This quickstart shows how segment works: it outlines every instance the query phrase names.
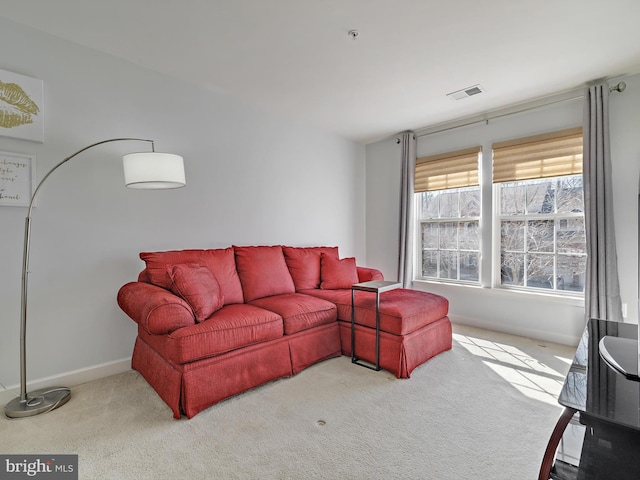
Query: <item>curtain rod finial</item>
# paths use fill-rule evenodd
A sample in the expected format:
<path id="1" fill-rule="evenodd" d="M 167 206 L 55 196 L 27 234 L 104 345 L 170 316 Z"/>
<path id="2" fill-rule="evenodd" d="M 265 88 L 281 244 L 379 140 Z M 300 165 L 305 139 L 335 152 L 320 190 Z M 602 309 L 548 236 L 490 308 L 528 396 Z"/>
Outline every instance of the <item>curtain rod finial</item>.
<path id="1" fill-rule="evenodd" d="M 612 93 L 614 91 L 621 93 L 626 89 L 626 83 L 621 81 L 616 85 L 612 87 L 609 88 L 610 93 Z"/>

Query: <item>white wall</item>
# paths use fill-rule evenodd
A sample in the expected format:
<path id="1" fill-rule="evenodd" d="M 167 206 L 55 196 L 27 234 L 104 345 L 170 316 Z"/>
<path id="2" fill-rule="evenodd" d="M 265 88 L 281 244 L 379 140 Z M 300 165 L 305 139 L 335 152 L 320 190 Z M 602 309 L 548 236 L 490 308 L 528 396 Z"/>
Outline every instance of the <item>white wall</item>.
<path id="1" fill-rule="evenodd" d="M 483 288 L 428 282 L 416 282 L 413 287 L 445 295 L 450 301 L 450 309 L 452 321 L 573 345 L 577 343 L 584 326 L 584 310 L 582 301 L 489 289 L 490 265 L 484 264 Z M 640 169 L 640 141 L 637 131 L 640 125 L 640 75 L 623 78 L 628 86 L 624 93 L 610 95 L 611 147 L 615 189 L 615 215 L 622 299 L 628 305 L 630 322 L 637 320 L 637 266 L 638 262 L 637 213 L 638 176 Z M 399 190 L 400 180 L 400 148 L 393 137 L 367 146 L 367 258 L 370 264 L 380 266 L 386 278 L 395 279 L 397 275 Z M 417 151 L 418 157 L 480 145 L 488 153 L 493 142 L 582 125 L 582 102 L 580 98 L 549 106 L 439 133 L 419 137 Z M 492 232 L 485 223 L 481 228 L 483 245 L 490 244 Z M 483 215 L 488 216 L 492 214 L 490 202 L 483 203 Z M 490 165 L 487 165 L 483 175 L 491 175 Z M 492 193 L 489 189 L 482 192 L 486 199 Z"/>
<path id="2" fill-rule="evenodd" d="M 156 139 L 156 150 L 182 154 L 186 162 L 187 188 L 167 191 L 127 190 L 123 185 L 120 154 L 148 148 L 146 144 L 118 142 L 94 148 L 61 167 L 43 186 L 33 218 L 27 354 L 28 380 L 61 375 L 106 364 L 126 365 L 136 333 L 135 324 L 118 309 L 115 296 L 120 286 L 136 278 L 143 265 L 137 256 L 140 251 L 189 248 L 208 248 L 240 244 L 339 245 L 341 255 L 357 256 L 359 264 L 365 264 L 365 150 L 362 145 L 253 109 L 232 98 L 162 76 L 102 54 L 0 19 L 0 68 L 44 80 L 45 91 L 45 140 L 43 144 L 0 137 L 0 151 L 36 154 L 38 180 L 60 160 L 95 141 L 124 136 Z M 26 207 L 0 207 L 0 383 L 11 387 L 19 382 L 19 352 L 18 348 L 23 227 Z"/>
<path id="3" fill-rule="evenodd" d="M 621 94 L 611 94 L 610 99 L 610 123 L 611 151 L 613 170 L 615 219 L 619 274 L 622 302 L 628 304 L 628 315 L 626 321 L 637 323 L 638 319 L 638 202 L 640 167 L 640 74 L 624 78 L 628 88 Z"/>

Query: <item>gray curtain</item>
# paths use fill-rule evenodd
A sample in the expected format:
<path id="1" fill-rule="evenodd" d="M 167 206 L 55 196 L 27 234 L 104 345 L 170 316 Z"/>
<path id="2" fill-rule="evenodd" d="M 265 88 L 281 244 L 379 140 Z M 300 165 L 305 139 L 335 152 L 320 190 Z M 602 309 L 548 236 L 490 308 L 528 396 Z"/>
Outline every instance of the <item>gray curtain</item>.
<path id="1" fill-rule="evenodd" d="M 411 288 L 413 277 L 414 213 L 414 184 L 416 153 L 416 137 L 414 132 L 406 132 L 400 135 L 401 153 L 401 163 L 402 167 L 401 178 L 400 203 L 400 220 L 399 253 L 398 282 L 401 282 L 404 288 Z"/>
<path id="2" fill-rule="evenodd" d="M 609 123 L 609 88 L 607 83 L 587 87 L 585 94 L 584 122 L 583 180 L 585 211 L 587 262 L 585 285 L 585 311 L 586 319 L 595 318 L 618 321 L 622 321 L 622 313 L 617 264 L 617 258 L 613 209 L 612 169 L 610 156 Z"/>

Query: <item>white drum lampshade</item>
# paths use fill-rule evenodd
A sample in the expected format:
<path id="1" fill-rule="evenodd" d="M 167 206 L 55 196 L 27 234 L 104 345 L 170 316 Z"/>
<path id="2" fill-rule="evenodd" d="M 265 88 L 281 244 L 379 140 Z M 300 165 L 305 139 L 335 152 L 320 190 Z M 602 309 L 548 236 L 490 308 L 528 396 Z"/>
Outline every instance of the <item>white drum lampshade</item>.
<path id="1" fill-rule="evenodd" d="M 183 160 L 181 156 L 167 153 L 151 152 L 142 152 L 123 155 L 123 161 L 125 184 L 128 188 L 145 189 L 166 189 L 183 187 L 186 183 Z"/>

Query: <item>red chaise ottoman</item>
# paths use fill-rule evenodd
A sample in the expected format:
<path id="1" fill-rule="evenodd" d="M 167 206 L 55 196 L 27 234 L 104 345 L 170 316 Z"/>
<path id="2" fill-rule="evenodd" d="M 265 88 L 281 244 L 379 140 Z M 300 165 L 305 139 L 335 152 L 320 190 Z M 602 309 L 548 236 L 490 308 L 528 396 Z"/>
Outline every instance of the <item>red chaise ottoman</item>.
<path id="1" fill-rule="evenodd" d="M 452 348 L 452 329 L 448 314 L 449 303 L 447 299 L 439 295 L 421 291 L 401 288 L 380 293 L 380 367 L 394 374 L 398 378 L 409 378 L 411 373 L 415 368 L 436 355 Z M 375 364 L 376 358 L 376 343 L 375 338 L 376 312 L 375 293 L 355 291 L 355 347 L 357 358 Z M 306 290 L 303 292 L 323 297 L 337 304 L 341 339 L 341 347 L 343 355 L 351 356 L 351 290 L 317 290 L 312 293 Z"/>

